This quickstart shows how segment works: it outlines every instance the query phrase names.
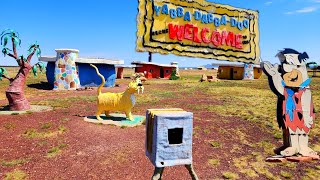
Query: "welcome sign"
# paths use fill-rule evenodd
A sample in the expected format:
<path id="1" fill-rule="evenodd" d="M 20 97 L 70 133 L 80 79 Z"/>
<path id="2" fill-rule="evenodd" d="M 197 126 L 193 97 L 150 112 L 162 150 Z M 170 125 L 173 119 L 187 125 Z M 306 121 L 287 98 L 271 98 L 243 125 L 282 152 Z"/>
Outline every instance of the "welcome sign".
<path id="1" fill-rule="evenodd" d="M 136 50 L 140 52 L 156 52 L 164 54 L 172 53 L 177 55 L 212 59 L 244 62 L 249 63 L 255 63 L 259 61 L 260 54 L 259 43 L 258 18 L 258 12 L 250 10 L 235 8 L 230 6 L 210 3 L 203 0 L 139 0 L 139 4 L 137 20 L 137 41 Z"/>

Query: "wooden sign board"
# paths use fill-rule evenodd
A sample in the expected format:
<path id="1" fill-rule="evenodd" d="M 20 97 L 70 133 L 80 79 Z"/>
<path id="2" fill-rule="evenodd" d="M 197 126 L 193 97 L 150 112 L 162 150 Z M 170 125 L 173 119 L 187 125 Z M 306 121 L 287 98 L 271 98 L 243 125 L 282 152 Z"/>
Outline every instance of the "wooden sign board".
<path id="1" fill-rule="evenodd" d="M 260 55 L 259 42 L 258 17 L 258 12 L 250 10 L 231 7 L 232 6 L 211 3 L 201 0 L 139 0 L 138 14 L 137 19 L 137 35 L 136 50 L 139 52 L 155 52 L 163 54 L 167 54 L 171 53 L 177 55 L 220 60 L 236 61 L 250 63 L 255 63 L 259 62 Z"/>

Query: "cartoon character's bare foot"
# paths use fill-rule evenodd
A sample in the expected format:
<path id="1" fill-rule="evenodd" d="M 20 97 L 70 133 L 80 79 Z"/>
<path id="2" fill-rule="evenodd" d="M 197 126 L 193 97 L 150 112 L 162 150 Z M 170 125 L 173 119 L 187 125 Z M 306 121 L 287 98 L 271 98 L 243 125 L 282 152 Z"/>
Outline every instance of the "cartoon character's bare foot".
<path id="1" fill-rule="evenodd" d="M 307 147 L 302 147 L 304 148 L 301 148 L 299 153 L 303 156 L 311 157 L 315 159 L 319 159 L 319 154 L 318 156 L 317 152 L 313 151 L 311 148 Z"/>
<path id="2" fill-rule="evenodd" d="M 295 155 L 298 151 L 297 152 L 297 148 L 291 147 L 289 147 L 279 153 L 282 155 L 285 156 L 291 156 Z"/>
<path id="3" fill-rule="evenodd" d="M 289 147 L 284 145 L 280 147 L 279 147 L 275 149 L 274 148 L 274 153 L 278 155 L 281 155 L 281 151 L 285 150 L 285 149 Z"/>

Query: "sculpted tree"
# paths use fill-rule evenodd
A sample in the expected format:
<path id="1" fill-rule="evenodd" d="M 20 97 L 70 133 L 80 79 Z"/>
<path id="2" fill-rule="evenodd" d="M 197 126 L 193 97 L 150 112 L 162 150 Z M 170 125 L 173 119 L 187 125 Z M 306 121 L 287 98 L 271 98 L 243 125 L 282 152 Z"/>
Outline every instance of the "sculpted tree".
<path id="1" fill-rule="evenodd" d="M 6 96 L 9 102 L 9 109 L 17 111 L 26 110 L 30 109 L 30 105 L 28 101 L 25 97 L 24 92 L 25 82 L 29 72 L 32 69 L 35 76 L 37 75 L 37 68 L 39 66 L 41 73 L 45 66 L 40 62 L 31 67 L 30 62 L 35 52 L 37 56 L 40 56 L 41 51 L 37 42 L 29 47 L 27 59 L 23 56 L 18 56 L 16 47 L 21 45 L 21 41 L 18 33 L 12 30 L 8 29 L 1 32 L 1 38 L 2 52 L 4 56 L 9 56 L 15 60 L 19 66 L 19 70 L 14 78 L 9 77 L 5 69 L 0 67 L 0 80 L 4 78 L 10 81 L 10 85 L 6 91 Z M 12 45 L 12 49 L 6 48 L 10 39 Z"/>
<path id="2" fill-rule="evenodd" d="M 306 64 L 307 68 L 311 69 L 312 71 L 313 69 L 313 77 L 316 77 L 316 73 L 318 68 L 318 64 L 315 62 L 310 62 Z"/>

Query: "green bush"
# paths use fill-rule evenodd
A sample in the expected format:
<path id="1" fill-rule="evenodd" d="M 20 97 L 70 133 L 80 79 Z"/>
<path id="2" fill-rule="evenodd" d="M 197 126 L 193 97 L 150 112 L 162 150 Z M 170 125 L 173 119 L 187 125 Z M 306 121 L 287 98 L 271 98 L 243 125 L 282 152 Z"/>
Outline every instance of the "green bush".
<path id="1" fill-rule="evenodd" d="M 169 80 L 177 80 L 181 77 L 176 76 L 176 69 L 175 69 L 173 70 L 172 71 L 172 72 L 170 76 Z"/>

